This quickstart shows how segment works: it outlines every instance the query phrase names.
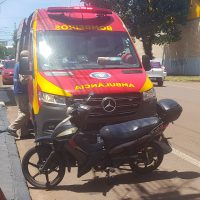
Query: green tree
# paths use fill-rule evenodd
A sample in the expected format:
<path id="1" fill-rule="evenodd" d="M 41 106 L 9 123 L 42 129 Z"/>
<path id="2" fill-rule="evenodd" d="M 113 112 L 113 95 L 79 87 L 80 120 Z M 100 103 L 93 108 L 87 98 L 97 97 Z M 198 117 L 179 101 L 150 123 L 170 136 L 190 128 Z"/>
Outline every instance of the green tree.
<path id="1" fill-rule="evenodd" d="M 17 31 L 16 29 L 13 33 L 13 47 L 6 48 L 5 46 L 1 45 L 0 46 L 0 59 L 6 59 L 4 58 L 14 59 L 15 57 L 16 52 L 17 40 Z"/>
<path id="2" fill-rule="evenodd" d="M 6 48 L 5 46 L 1 45 L 0 46 L 0 59 L 14 59 L 15 57 L 15 51 L 14 47 Z"/>
<path id="3" fill-rule="evenodd" d="M 14 54 L 16 54 L 17 42 L 17 29 L 15 29 L 13 35 L 13 43 L 14 41 L 13 46 L 14 50 Z"/>
<path id="4" fill-rule="evenodd" d="M 11 59 L 15 59 L 15 51 L 14 47 L 10 48 L 6 48 L 5 55 L 7 58 Z"/>
<path id="5" fill-rule="evenodd" d="M 181 34 L 180 25 L 184 25 L 186 23 L 190 5 L 190 0 L 100 0 L 82 0 L 86 6 L 96 6 L 98 7 L 109 8 L 113 10 L 118 13 L 126 25 L 129 29 L 131 34 L 137 38 L 142 40 L 145 53 L 151 57 L 149 58 L 153 58 L 152 51 L 152 45 L 156 44 L 160 45 L 177 41 L 181 38 Z"/>
<path id="6" fill-rule="evenodd" d="M 6 48 L 4 46 L 0 45 L 0 59 L 4 59 L 6 52 Z"/>

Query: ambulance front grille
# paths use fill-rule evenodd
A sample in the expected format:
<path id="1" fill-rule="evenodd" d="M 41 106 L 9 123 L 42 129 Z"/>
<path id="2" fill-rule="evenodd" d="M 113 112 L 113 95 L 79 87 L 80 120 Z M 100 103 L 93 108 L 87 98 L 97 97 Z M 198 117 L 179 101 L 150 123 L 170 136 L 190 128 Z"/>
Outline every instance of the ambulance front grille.
<path id="1" fill-rule="evenodd" d="M 115 117 L 119 116 L 132 115 L 136 113 L 139 106 L 141 102 L 142 98 L 142 97 L 141 93 L 133 93 L 129 94 L 115 94 L 104 96 L 106 95 L 96 95 L 92 97 L 88 103 L 88 105 L 92 106 L 93 108 L 91 114 L 90 112 L 90 117 L 94 118 L 96 117 L 100 118 L 107 117 Z M 112 112 L 108 112 L 104 110 L 102 103 L 103 99 L 105 99 L 106 98 L 112 98 L 116 103 L 116 107 L 114 111 Z M 75 98 L 74 101 L 79 102 L 86 98 L 86 97 L 82 96 L 84 97 Z"/>

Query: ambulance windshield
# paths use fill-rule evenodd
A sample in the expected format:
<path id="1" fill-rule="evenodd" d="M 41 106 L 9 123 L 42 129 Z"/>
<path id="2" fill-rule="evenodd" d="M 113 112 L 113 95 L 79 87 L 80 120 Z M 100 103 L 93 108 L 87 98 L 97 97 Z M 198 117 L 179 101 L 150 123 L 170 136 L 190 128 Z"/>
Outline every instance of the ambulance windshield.
<path id="1" fill-rule="evenodd" d="M 134 48 L 129 38 L 128 34 L 123 32 L 83 31 L 78 32 L 56 31 L 50 31 L 46 32 L 39 32 L 37 37 L 39 69 L 42 71 L 51 70 L 84 69 L 114 68 L 136 68 L 140 67 L 140 64 Z"/>

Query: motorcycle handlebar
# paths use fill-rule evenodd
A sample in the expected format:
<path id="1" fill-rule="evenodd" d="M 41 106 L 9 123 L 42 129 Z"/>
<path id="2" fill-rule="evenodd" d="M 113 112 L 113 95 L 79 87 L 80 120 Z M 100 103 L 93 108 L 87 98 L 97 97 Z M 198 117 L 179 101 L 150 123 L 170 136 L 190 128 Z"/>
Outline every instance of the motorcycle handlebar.
<path id="1" fill-rule="evenodd" d="M 87 110 L 89 108 L 85 108 L 87 107 L 87 104 L 90 100 L 94 94 L 92 93 L 90 93 L 86 99 L 82 99 L 84 100 L 80 102 L 74 102 L 73 99 L 72 99 L 70 104 L 67 109 L 67 115 L 72 114 L 73 112 L 78 110 L 78 108 L 79 108 L 83 107 L 82 108 Z"/>
<path id="2" fill-rule="evenodd" d="M 90 99 L 91 99 L 94 94 L 95 93 L 89 93 L 87 100 L 86 98 L 86 103 L 88 103 Z"/>

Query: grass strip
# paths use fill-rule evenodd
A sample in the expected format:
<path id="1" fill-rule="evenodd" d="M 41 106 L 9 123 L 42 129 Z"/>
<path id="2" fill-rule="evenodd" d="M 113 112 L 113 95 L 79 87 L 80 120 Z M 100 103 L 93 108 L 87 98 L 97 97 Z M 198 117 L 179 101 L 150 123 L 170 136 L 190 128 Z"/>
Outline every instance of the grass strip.
<path id="1" fill-rule="evenodd" d="M 171 81 L 184 82 L 188 82 L 186 81 L 191 82 L 200 82 L 200 76 L 167 76 L 165 80 L 167 81 Z"/>

